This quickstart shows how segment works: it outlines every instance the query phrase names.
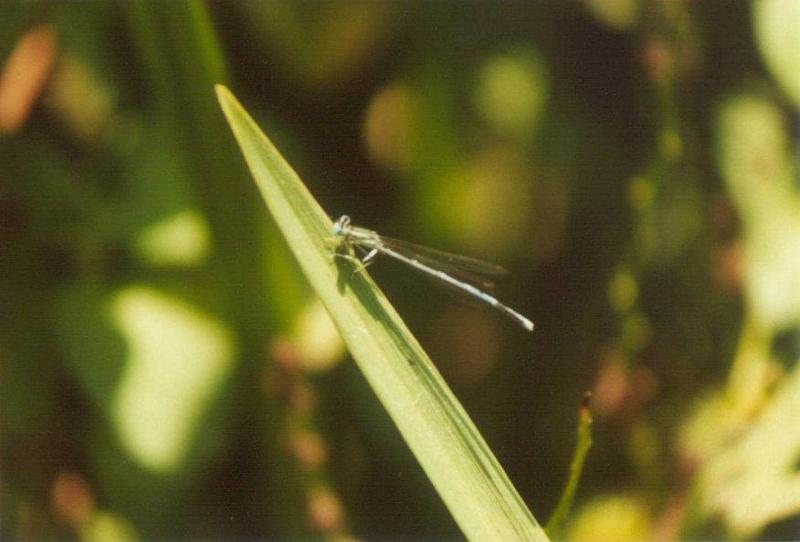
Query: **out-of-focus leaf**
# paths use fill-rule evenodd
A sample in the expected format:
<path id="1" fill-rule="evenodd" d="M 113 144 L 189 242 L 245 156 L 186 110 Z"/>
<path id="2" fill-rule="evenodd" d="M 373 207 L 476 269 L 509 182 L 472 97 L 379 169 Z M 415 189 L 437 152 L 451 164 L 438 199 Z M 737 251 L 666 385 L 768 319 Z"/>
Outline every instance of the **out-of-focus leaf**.
<path id="1" fill-rule="evenodd" d="M 210 234 L 207 223 L 201 214 L 194 210 L 186 209 L 146 228 L 140 235 L 136 243 L 136 250 L 143 260 L 151 265 L 170 266 L 184 266 L 197 265 L 203 263 L 209 255 L 210 247 Z"/>
<path id="2" fill-rule="evenodd" d="M 130 286 L 115 291 L 89 288 L 74 288 L 64 298 L 59 313 L 62 335 L 70 361 L 101 412 L 105 415 L 123 449 L 141 468 L 154 472 L 168 472 L 182 469 L 190 453 L 189 445 L 202 433 L 205 421 L 210 416 L 209 407 L 221 387 L 233 360 L 234 346 L 230 332 L 219 322 L 188 303 L 150 287 Z"/>
<path id="3" fill-rule="evenodd" d="M 569 528 L 566 539 L 578 542 L 610 542 L 639 541 L 648 539 L 651 527 L 651 518 L 641 498 L 637 496 L 628 496 L 616 495 L 597 498 L 583 506 Z"/>
<path id="4" fill-rule="evenodd" d="M 344 356 L 345 346 L 330 316 L 318 299 L 314 299 L 304 307 L 303 311 L 296 320 L 292 338 L 295 346 L 300 355 L 303 368 L 310 373 L 328 370 Z"/>
<path id="5" fill-rule="evenodd" d="M 132 542 L 139 539 L 135 528 L 124 518 L 114 514 L 106 512 L 99 512 L 95 514 L 83 528 L 80 533 L 83 542 Z"/>
<path id="6" fill-rule="evenodd" d="M 113 324 L 122 335 L 128 349 L 123 370 L 110 402 L 112 419 L 123 445 L 140 464 L 154 471 L 170 471 L 182 465 L 191 442 L 200 428 L 207 409 L 229 371 L 234 357 L 234 343 L 230 332 L 223 324 L 189 304 L 145 286 L 131 286 L 116 292 L 108 304 Z"/>
<path id="7" fill-rule="evenodd" d="M 170 182 L 169 175 L 176 175 L 191 182 L 183 186 L 172 186 L 170 190 L 185 190 L 188 198 L 155 219 L 159 220 L 187 207 L 199 209 L 210 226 L 212 249 L 209 264 L 217 280 L 227 286 L 217 288 L 215 295 L 220 306 L 225 306 L 225 318 L 236 330 L 246 352 L 262 352 L 265 329 L 264 317 L 269 299 L 265 292 L 262 250 L 262 223 L 257 221 L 259 210 L 255 191 L 247 182 L 236 182 L 236 178 L 246 178 L 235 147 L 227 137 L 224 118 L 219 112 L 213 90 L 213 83 L 227 79 L 227 67 L 210 11 L 204 2 L 194 0 L 183 2 L 123 3 L 150 91 L 151 104 L 160 122 L 154 132 L 145 134 L 153 140 L 146 145 L 165 145 L 168 151 L 175 153 L 175 160 L 168 170 L 145 181 L 149 183 Z"/>
<path id="8" fill-rule="evenodd" d="M 779 108 L 770 100 L 752 91 L 743 91 L 724 102 L 717 115 L 717 161 L 729 192 L 743 221 L 744 274 L 747 300 L 755 321 L 769 329 L 773 330 L 800 320 L 800 252 L 800 196 L 793 182 L 794 169 L 792 165 L 786 120 Z"/>
<path id="9" fill-rule="evenodd" d="M 620 30 L 629 30 L 638 22 L 640 15 L 643 10 L 638 0 L 616 0 L 612 1 L 602 0 L 584 0 L 588 9 L 597 19 L 610 27 Z"/>
<path id="10" fill-rule="evenodd" d="M 794 101 L 796 107 L 800 110 L 800 70 L 796 69 L 800 57 L 800 2 L 793 0 L 758 0 L 753 7 L 753 21 L 757 43 L 769 69 L 782 88 Z"/>
<path id="11" fill-rule="evenodd" d="M 800 472 L 797 467 L 797 459 L 800 455 L 800 423 L 795 423 L 800 411 L 800 369 L 795 369 L 790 378 L 785 381 L 765 410 L 755 421 L 749 431 L 721 450 L 703 471 L 698 484 L 704 512 L 709 515 L 720 514 L 737 537 L 751 537 L 770 523 L 800 512 Z"/>
<path id="12" fill-rule="evenodd" d="M 489 126 L 504 136 L 519 139 L 528 139 L 534 137 L 547 101 L 549 92 L 549 79 L 546 65 L 537 50 L 530 48 L 521 48 L 513 52 L 495 56 L 488 59 L 483 65 L 474 97 L 475 106 Z"/>

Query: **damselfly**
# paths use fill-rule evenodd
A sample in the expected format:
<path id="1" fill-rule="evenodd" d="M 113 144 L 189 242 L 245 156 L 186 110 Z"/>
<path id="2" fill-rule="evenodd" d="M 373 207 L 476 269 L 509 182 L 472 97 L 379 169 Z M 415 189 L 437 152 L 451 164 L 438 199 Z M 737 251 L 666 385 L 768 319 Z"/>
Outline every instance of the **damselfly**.
<path id="1" fill-rule="evenodd" d="M 459 267 L 463 270 L 456 274 L 464 276 L 476 276 L 499 275 L 505 272 L 502 267 L 478 260 L 414 245 L 382 236 L 371 230 L 352 225 L 349 216 L 343 215 L 334 224 L 333 233 L 340 237 L 349 245 L 363 250 L 365 254 L 360 260 L 362 266 L 366 266 L 373 262 L 377 255 L 383 254 L 406 264 L 488 304 L 509 316 L 529 331 L 534 330 L 534 322 L 507 306 L 491 295 L 468 281 L 455 277 L 456 273 L 449 273 L 442 270 L 443 265 L 452 269 Z"/>

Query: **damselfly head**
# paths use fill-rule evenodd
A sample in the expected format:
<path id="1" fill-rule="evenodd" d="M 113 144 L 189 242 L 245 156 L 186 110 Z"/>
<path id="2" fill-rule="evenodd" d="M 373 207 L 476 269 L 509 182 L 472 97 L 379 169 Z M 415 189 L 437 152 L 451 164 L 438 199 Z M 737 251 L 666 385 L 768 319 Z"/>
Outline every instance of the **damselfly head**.
<path id="1" fill-rule="evenodd" d="M 333 230 L 335 235 L 340 236 L 346 235 L 347 231 L 349 228 L 351 220 L 348 215 L 343 215 L 333 224 Z"/>

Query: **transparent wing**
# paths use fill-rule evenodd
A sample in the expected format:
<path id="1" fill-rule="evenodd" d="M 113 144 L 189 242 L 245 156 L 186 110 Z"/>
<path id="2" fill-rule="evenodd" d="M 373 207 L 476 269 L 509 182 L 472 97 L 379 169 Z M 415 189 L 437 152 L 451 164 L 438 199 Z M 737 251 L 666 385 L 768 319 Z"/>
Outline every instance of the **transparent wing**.
<path id="1" fill-rule="evenodd" d="M 446 252 L 396 239 L 379 236 L 380 241 L 385 246 L 416 260 L 425 265 L 442 271 L 452 276 L 486 289 L 493 289 L 494 281 L 507 275 L 507 271 L 503 267 L 496 264 L 465 256 Z"/>

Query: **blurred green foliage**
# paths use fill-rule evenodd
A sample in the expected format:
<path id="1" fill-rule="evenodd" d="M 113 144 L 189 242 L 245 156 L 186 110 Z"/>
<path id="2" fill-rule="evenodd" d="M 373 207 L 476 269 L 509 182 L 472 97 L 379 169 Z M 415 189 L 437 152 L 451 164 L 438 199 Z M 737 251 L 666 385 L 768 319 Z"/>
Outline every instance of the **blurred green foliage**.
<path id="1" fill-rule="evenodd" d="M 328 210 L 389 235 L 501 262 L 513 272 L 498 295 L 533 318 L 538 328 L 530 337 L 488 311 L 451 299 L 406 270 L 381 261 L 370 269 L 443 372 L 536 517 L 546 518 L 558 502 L 573 454 L 577 413 L 584 391 L 593 391 L 594 436 L 573 513 L 563 532 L 572 539 L 797 538 L 800 531 L 797 415 L 800 344 L 800 203 L 798 195 L 798 4 L 792 0 L 673 2 L 631 0 L 561 3 L 339 2 L 335 1 L 62 3 L 10 1 L 0 3 L 0 475 L 3 539 L 80 538 L 95 540 L 146 538 L 435 538 L 459 536 L 457 527 L 342 347 L 268 218 L 213 95 L 214 83 L 230 85 Z"/>

